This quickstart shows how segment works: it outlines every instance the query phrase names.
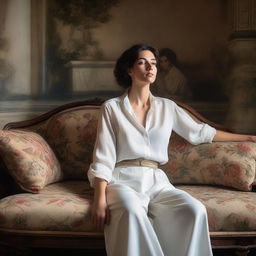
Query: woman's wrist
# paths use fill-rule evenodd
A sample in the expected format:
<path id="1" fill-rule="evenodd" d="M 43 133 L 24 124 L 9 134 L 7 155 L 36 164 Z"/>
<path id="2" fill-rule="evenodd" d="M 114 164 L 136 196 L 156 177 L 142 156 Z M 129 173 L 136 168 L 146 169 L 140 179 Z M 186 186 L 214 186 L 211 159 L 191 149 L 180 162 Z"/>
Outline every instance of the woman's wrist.
<path id="1" fill-rule="evenodd" d="M 243 141 L 256 142 L 256 136 L 250 135 L 241 135 L 241 141 Z"/>
<path id="2" fill-rule="evenodd" d="M 94 199 L 98 201 L 99 202 L 105 201 L 106 199 L 106 197 L 105 192 L 95 191 L 94 195 Z"/>
<path id="3" fill-rule="evenodd" d="M 252 142 L 256 142 L 256 136 L 249 135 L 248 138 L 249 136 L 248 140 Z"/>
<path id="4" fill-rule="evenodd" d="M 94 196 L 94 200 L 97 200 L 97 202 L 105 202 L 106 200 L 106 190 L 107 182 L 105 180 L 97 178 L 95 178 L 95 185 Z"/>

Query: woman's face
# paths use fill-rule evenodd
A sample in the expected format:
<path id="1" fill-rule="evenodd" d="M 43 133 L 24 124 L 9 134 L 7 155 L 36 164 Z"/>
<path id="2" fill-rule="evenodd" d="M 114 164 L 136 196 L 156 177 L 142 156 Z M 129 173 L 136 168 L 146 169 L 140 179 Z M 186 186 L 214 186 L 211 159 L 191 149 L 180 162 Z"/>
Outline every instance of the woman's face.
<path id="1" fill-rule="evenodd" d="M 155 56 L 151 51 L 147 50 L 144 50 L 140 52 L 138 57 L 133 66 L 133 67 L 128 70 L 128 74 L 129 74 L 131 78 L 133 83 L 137 83 L 150 84 L 154 82 L 156 78 L 157 71 L 157 67 L 156 66 L 157 62 Z"/>
<path id="2" fill-rule="evenodd" d="M 172 66 L 170 62 L 166 56 L 160 56 L 159 60 L 159 64 L 162 70 L 167 71 L 172 67 L 170 66 Z"/>

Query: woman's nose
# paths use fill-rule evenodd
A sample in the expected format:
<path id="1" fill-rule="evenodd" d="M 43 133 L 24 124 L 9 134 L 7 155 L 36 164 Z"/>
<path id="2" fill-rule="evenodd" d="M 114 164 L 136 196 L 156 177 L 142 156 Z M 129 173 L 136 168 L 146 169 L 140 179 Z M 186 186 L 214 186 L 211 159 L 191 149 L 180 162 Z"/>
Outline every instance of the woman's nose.
<path id="1" fill-rule="evenodd" d="M 151 63 L 147 62 L 146 64 L 146 68 L 149 70 L 151 70 L 153 66 Z"/>

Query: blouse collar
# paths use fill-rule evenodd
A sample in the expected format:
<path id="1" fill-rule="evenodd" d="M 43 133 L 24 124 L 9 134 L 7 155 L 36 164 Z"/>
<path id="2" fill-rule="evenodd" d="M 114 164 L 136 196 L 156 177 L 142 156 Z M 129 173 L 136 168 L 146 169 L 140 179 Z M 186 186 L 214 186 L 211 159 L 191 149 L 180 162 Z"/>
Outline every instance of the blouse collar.
<path id="1" fill-rule="evenodd" d="M 122 96 L 121 96 L 123 103 L 125 106 L 129 111 L 131 113 L 133 112 L 132 105 L 131 107 L 130 101 L 128 95 L 128 90 L 129 90 L 128 88 Z M 150 91 L 149 93 L 150 109 L 152 109 L 154 105 L 155 99 L 155 95 L 154 97 Z"/>
<path id="2" fill-rule="evenodd" d="M 155 102 L 155 98 L 150 92 L 149 96 L 150 104 L 150 108 L 147 114 L 147 117 L 145 127 L 140 124 L 137 120 L 135 113 L 130 103 L 128 95 L 128 90 L 121 96 L 124 113 L 127 113 L 127 117 L 132 119 L 138 128 L 142 132 L 144 133 L 148 128 L 149 130 L 149 119 L 150 113 L 154 110 Z"/>

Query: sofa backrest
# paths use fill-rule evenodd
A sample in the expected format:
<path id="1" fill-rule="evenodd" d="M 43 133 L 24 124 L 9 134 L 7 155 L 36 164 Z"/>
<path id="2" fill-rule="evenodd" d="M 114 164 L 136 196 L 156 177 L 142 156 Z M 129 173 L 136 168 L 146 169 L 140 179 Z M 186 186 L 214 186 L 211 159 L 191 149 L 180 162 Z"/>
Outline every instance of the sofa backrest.
<path id="1" fill-rule="evenodd" d="M 61 165 L 61 168 L 64 174 L 64 179 L 87 179 L 86 171 L 88 169 L 92 159 L 93 150 L 96 137 L 98 116 L 100 111 L 100 106 L 102 101 L 87 101 L 83 102 L 80 102 L 68 104 L 51 111 L 36 118 L 28 121 L 12 123 L 7 124 L 3 129 L 19 129 L 33 131 L 40 134 L 48 143 L 53 150 Z M 201 116 L 195 111 L 187 105 L 180 103 L 176 103 L 188 111 L 196 119 L 200 121 L 206 122 L 217 128 L 219 128 L 217 124 L 212 123 Z M 176 145 L 180 140 L 176 143 L 176 138 L 174 141 Z M 173 136 L 178 136 L 174 134 Z"/>
<path id="2" fill-rule="evenodd" d="M 78 102 L 73 104 L 69 104 L 47 113 L 37 118 L 27 121 L 7 124 L 3 129 L 19 129 L 32 131 L 38 133 L 46 140 L 53 150 L 60 163 L 65 179 L 87 179 L 86 170 L 87 170 L 92 159 L 93 150 L 97 129 L 97 123 L 101 102 L 97 101 L 92 103 L 93 102 L 84 101 L 86 102 Z"/>
<path id="3" fill-rule="evenodd" d="M 92 155 L 96 136 L 99 111 L 100 107 L 98 106 L 80 106 L 63 111 L 53 116 L 47 124 L 45 132 L 45 138 L 54 151 L 60 163 L 66 179 L 84 179 L 87 177 L 86 172 L 92 160 Z"/>

